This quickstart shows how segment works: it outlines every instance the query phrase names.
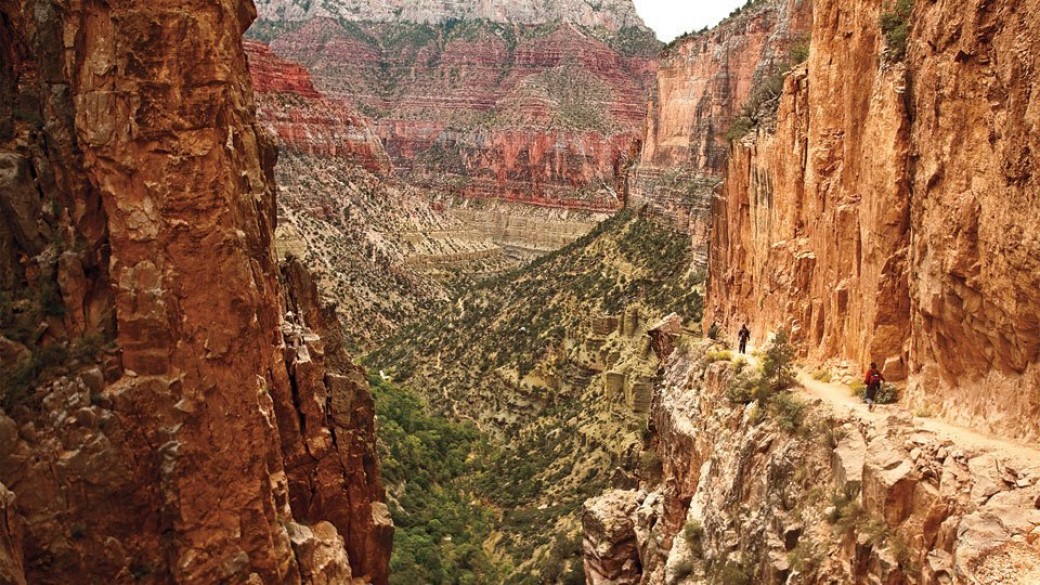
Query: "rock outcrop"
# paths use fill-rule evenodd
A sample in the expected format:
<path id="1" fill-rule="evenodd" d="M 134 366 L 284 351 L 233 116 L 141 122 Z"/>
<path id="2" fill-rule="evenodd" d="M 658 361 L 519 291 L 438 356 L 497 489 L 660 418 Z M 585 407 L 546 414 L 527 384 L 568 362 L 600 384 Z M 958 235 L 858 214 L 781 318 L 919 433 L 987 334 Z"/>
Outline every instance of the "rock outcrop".
<path id="1" fill-rule="evenodd" d="M 390 532 L 374 448 L 371 396 L 337 341 L 339 329 L 298 267 L 289 266 L 283 283 L 274 257 L 275 201 L 273 140 L 258 128 L 241 36 L 254 18 L 252 3 L 178 0 L 153 7 L 127 1 L 85 6 L 28 0 L 0 2 L 0 121 L 1 274 L 3 371 L 0 377 L 0 480 L 6 487 L 0 508 L 0 568 L 16 582 L 20 553 L 26 582 L 323 583 L 348 577 L 386 583 Z"/>
<path id="2" fill-rule="evenodd" d="M 809 63 L 788 75 L 773 129 L 766 124 L 732 145 L 726 182 L 713 205 L 708 321 L 734 329 L 740 320 L 749 318 L 757 335 L 788 323 L 812 359 L 836 357 L 883 363 L 891 379 L 909 379 L 908 401 L 964 423 L 1022 437 L 1037 437 L 1040 408 L 1040 298 L 1039 245 L 1033 225 L 1040 208 L 1034 189 L 1036 102 L 1032 78 L 1019 73 L 1039 66 L 1035 56 L 1021 48 L 1040 37 L 1040 21 L 1013 2 L 958 2 L 916 3 L 910 18 L 907 62 L 897 60 L 901 49 L 882 26 L 883 2 L 860 1 L 851 12 L 846 3 L 816 0 Z"/>
<path id="3" fill-rule="evenodd" d="M 15 585 L 26 585 L 23 563 L 22 521 L 14 510 L 14 494 L 0 483 L 0 583 Z"/>
<path id="4" fill-rule="evenodd" d="M 1037 497 L 1040 493 L 1040 452 L 961 437 L 923 424 L 904 412 L 843 408 L 799 392 L 771 404 L 734 402 L 731 389 L 749 367 L 715 359 L 707 346 L 690 343 L 670 358 L 651 416 L 653 450 L 661 464 L 662 482 L 644 481 L 639 490 L 611 494 L 586 502 L 586 560 L 594 567 L 626 562 L 643 568 L 637 581 L 626 576 L 617 583 L 676 584 L 726 581 L 767 585 L 785 583 L 954 583 L 1027 584 L 1040 577 Z M 619 557 L 605 560 L 592 552 L 617 550 Z M 635 543 L 636 560 L 630 547 L 610 547 L 612 542 Z M 599 518 L 609 518 L 613 530 L 601 530 Z"/>

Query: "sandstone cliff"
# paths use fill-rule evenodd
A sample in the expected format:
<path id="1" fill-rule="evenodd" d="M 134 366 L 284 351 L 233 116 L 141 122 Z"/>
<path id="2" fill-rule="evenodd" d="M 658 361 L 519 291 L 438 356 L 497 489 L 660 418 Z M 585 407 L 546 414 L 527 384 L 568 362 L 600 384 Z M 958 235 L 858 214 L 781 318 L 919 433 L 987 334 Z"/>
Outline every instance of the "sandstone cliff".
<path id="1" fill-rule="evenodd" d="M 0 568 L 7 574 L 23 557 L 27 583 L 114 582 L 191 583 L 209 582 L 328 583 L 356 577 L 385 584 L 391 527 L 386 516 L 374 447 L 371 400 L 365 383 L 342 352 L 338 328 L 300 267 L 290 265 L 280 280 L 272 245 L 275 223 L 272 140 L 258 129 L 241 37 L 254 16 L 251 3 L 180 0 L 153 7 L 118 1 L 87 7 L 38 0 L 0 1 L 0 121 L 0 264 L 2 377 L 0 424 L 0 480 L 6 487 L 0 508 Z"/>
<path id="2" fill-rule="evenodd" d="M 714 28 L 687 36 L 665 49 L 659 63 L 655 91 L 648 107 L 647 133 L 641 160 L 642 165 L 659 168 L 690 167 L 704 174 L 716 176 L 724 174 L 728 148 L 726 134 L 734 120 L 756 90 L 780 69 L 790 65 L 792 49 L 797 45 L 805 45 L 812 22 L 813 4 L 810 0 L 770 0 L 758 3 L 727 19 Z"/>
<path id="3" fill-rule="evenodd" d="M 900 19 L 882 1 L 859 1 L 851 11 L 846 3 L 816 0 L 809 63 L 788 76 L 775 120 L 732 144 L 726 182 L 714 204 L 707 323 L 716 320 L 729 330 L 748 317 L 757 336 L 784 323 L 792 325 L 811 359 L 838 357 L 883 363 L 891 380 L 909 379 L 908 401 L 977 427 L 1025 437 L 1038 436 L 1040 368 L 1038 241 L 1035 226 L 1040 207 L 1031 170 L 1036 163 L 1036 102 L 1032 78 L 1020 74 L 1039 66 L 1035 55 L 1021 48 L 1040 37 L 1040 22 L 1019 3 L 963 1 L 913 4 L 906 63 L 897 58 L 901 50 L 891 21 L 883 30 L 881 17 Z"/>
<path id="4" fill-rule="evenodd" d="M 651 413 L 652 457 L 660 466 L 660 478 L 646 477 L 638 490 L 618 491 L 587 501 L 584 512 L 586 573 L 590 584 L 814 583 L 1027 584 L 1040 577 L 1036 499 L 1040 492 L 1040 452 L 994 443 L 975 435 L 961 436 L 940 424 L 930 425 L 896 410 L 869 412 L 861 406 L 850 407 L 800 391 L 764 402 L 745 403 L 733 400 L 733 390 L 754 365 L 721 359 L 709 344 L 683 343 L 669 361 Z"/>
<path id="5" fill-rule="evenodd" d="M 661 55 L 656 80 L 647 109 L 645 139 L 638 163 L 632 178 L 631 197 L 633 204 L 646 204 L 688 229 L 696 247 L 702 248 L 707 239 L 711 193 L 725 172 L 731 128 L 749 102 L 762 96 L 807 48 L 813 3 L 809 0 L 768 0 L 750 5 L 711 29 L 689 34 L 673 42 Z"/>

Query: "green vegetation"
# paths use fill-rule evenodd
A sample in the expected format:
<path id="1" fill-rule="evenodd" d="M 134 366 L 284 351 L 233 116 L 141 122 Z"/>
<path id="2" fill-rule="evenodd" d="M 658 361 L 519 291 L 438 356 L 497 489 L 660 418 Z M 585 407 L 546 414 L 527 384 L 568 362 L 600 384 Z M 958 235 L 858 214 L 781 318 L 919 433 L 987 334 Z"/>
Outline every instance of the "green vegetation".
<path id="1" fill-rule="evenodd" d="M 692 554 L 699 558 L 703 558 L 703 545 L 704 529 L 702 523 L 696 520 L 692 520 L 687 522 L 684 527 L 683 534 L 687 544 Z"/>
<path id="2" fill-rule="evenodd" d="M 885 57 L 890 62 L 900 62 L 906 59 L 910 28 L 910 20 L 913 9 L 913 0 L 895 0 L 894 4 L 882 13 L 879 20 L 879 24 L 885 39 L 886 48 Z"/>
<path id="3" fill-rule="evenodd" d="M 830 383 L 832 380 L 832 374 L 829 369 L 823 368 L 819 368 L 812 373 L 812 376 L 815 380 L 826 383 Z"/>
<path id="4" fill-rule="evenodd" d="M 639 439 L 638 431 L 605 409 L 602 384 L 580 356 L 593 316 L 604 317 L 638 309 L 642 321 L 657 320 L 674 311 L 688 323 L 700 320 L 702 274 L 690 268 L 693 258 L 688 235 L 663 222 L 624 210 L 561 250 L 536 259 L 523 268 L 482 281 L 426 320 L 409 326 L 365 359 L 367 364 L 414 388 L 430 388 L 425 395 L 433 411 L 477 419 L 497 448 L 480 450 L 479 466 L 464 471 L 452 483 L 470 499 L 479 500 L 499 512 L 494 526 L 494 553 L 504 578 L 500 583 L 583 582 L 578 533 L 582 502 L 607 488 L 610 472 L 619 467 L 645 478 L 662 473 L 650 449 L 641 457 L 625 453 L 625 446 Z M 401 481 L 402 475 L 390 464 L 387 481 Z M 613 338 L 619 349 L 627 348 L 632 340 Z"/>
<path id="5" fill-rule="evenodd" d="M 752 419 L 756 421 L 765 410 L 783 431 L 803 433 L 808 430 L 803 423 L 807 407 L 803 402 L 786 391 L 795 384 L 794 367 L 794 359 L 795 351 L 786 329 L 781 329 L 775 335 L 772 341 L 763 354 L 760 367 L 757 371 L 745 367 L 748 362 L 739 359 L 734 361 L 732 369 L 733 374 L 726 392 L 728 399 L 734 403 L 745 404 L 758 401 L 759 407 Z M 710 351 L 705 355 L 705 364 L 717 361 L 724 352 Z"/>
<path id="6" fill-rule="evenodd" d="M 443 584 L 499 582 L 499 570 L 481 547 L 494 526 L 494 514 L 471 489 L 470 478 L 480 472 L 480 464 L 488 456 L 487 442 L 473 425 L 453 422 L 445 418 L 428 414 L 418 395 L 373 376 L 370 380 L 375 400 L 383 477 L 397 499 L 391 499 L 390 506 L 396 529 L 391 567 L 391 583 L 403 585 L 417 583 Z"/>
<path id="7" fill-rule="evenodd" d="M 722 565 L 715 573 L 715 578 L 714 582 L 718 585 L 752 585 L 755 581 L 755 574 L 754 567 L 750 564 L 750 560 L 738 561 L 727 558 Z"/>
<path id="8" fill-rule="evenodd" d="M 410 379 L 422 359 L 439 354 L 447 363 L 476 366 L 472 368 L 459 367 L 459 373 L 471 377 L 465 386 L 479 387 L 490 370 L 503 367 L 517 367 L 526 375 L 548 352 L 562 342 L 568 328 L 579 328 L 589 314 L 616 314 L 629 305 L 640 304 L 664 316 L 675 311 L 688 323 L 701 320 L 703 274 L 689 269 L 691 254 L 689 237 L 671 230 L 654 220 L 625 210 L 598 225 L 595 229 L 564 248 L 538 258 L 521 269 L 483 281 L 460 298 L 455 312 L 407 327 L 384 346 L 366 358 L 367 364 L 394 372 L 399 379 Z M 627 262 L 639 268 L 630 274 L 621 272 Z M 473 339 L 480 339 L 481 352 L 472 352 Z M 618 265 L 616 258 L 606 259 L 620 251 L 625 263 Z"/>
<path id="9" fill-rule="evenodd" d="M 793 42 L 786 56 L 771 65 L 761 77 L 738 115 L 733 120 L 725 135 L 727 141 L 737 140 L 761 125 L 763 121 L 775 117 L 783 90 L 786 77 L 793 67 L 807 61 L 810 49 L 808 37 Z"/>
<path id="10" fill-rule="evenodd" d="M 762 360 L 763 383 L 767 386 L 769 391 L 776 393 L 791 387 L 795 381 L 793 360 L 796 351 L 790 341 L 790 334 L 786 328 L 781 328 L 776 333 L 770 345 L 766 350 Z"/>

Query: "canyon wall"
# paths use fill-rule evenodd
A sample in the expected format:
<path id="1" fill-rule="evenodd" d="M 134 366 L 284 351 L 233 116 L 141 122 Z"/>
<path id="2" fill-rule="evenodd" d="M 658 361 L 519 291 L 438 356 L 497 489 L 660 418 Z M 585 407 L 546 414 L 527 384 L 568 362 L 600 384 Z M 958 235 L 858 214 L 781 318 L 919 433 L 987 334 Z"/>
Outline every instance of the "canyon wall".
<path id="1" fill-rule="evenodd" d="M 316 275 L 322 291 L 337 303 L 337 311 L 349 332 L 348 345 L 362 349 L 374 346 L 405 323 L 422 316 L 426 310 L 446 300 L 455 284 L 514 267 L 518 261 L 507 256 L 493 233 L 480 230 L 484 226 L 455 216 L 439 197 L 394 178 L 390 160 L 369 119 L 355 110 L 349 101 L 327 96 L 315 88 L 309 70 L 274 55 L 264 43 L 246 40 L 245 46 L 257 95 L 258 121 L 276 136 L 280 155 L 274 171 L 279 188 L 276 245 L 279 255 L 295 255 Z M 534 231 L 517 236 L 533 240 Z"/>
<path id="2" fill-rule="evenodd" d="M 646 474 L 638 489 L 614 491 L 586 502 L 583 516 L 586 575 L 590 584 L 675 585 L 716 582 L 770 584 L 880 583 L 1026 585 L 1040 579 L 1040 512 L 1035 504 L 1040 493 L 1040 458 L 1035 450 L 991 442 L 976 435 L 953 435 L 896 411 L 870 413 L 803 394 L 784 395 L 766 403 L 733 401 L 731 389 L 753 368 L 713 357 L 714 347 L 683 342 L 667 362 L 651 413 L 651 453 L 640 458 L 659 463 L 658 476 Z"/>
<path id="3" fill-rule="evenodd" d="M 726 170 L 730 130 L 748 103 L 764 93 L 805 51 L 812 22 L 812 0 L 769 0 L 744 8 L 712 29 L 691 33 L 673 42 L 661 55 L 656 82 L 648 104 L 644 144 L 631 181 L 631 205 L 646 205 L 663 217 L 670 218 L 689 232 L 696 247 L 704 249 L 708 236 L 711 196 Z"/>
<path id="4" fill-rule="evenodd" d="M 726 180 L 713 204 L 707 324 L 716 321 L 728 332 L 748 318 L 756 337 L 787 324 L 812 359 L 842 358 L 883 363 L 890 380 L 909 380 L 908 401 L 968 425 L 1027 438 L 1037 436 L 1040 405 L 1040 351 L 1037 259 L 1040 252 L 1035 226 L 1040 204 L 1034 194 L 1036 104 L 1031 76 L 1021 74 L 1037 67 L 1037 58 L 1021 48 L 1038 37 L 1038 21 L 1017 3 L 964 2 L 916 3 L 909 21 L 908 58 L 904 64 L 880 23 L 886 8 L 879 0 L 845 3 L 816 0 L 810 61 L 787 77 L 774 124 L 764 124 L 732 144 Z"/>
<path id="5" fill-rule="evenodd" d="M 747 8 L 712 29 L 694 33 L 677 41 L 663 51 L 658 68 L 655 91 L 648 107 L 647 133 L 640 164 L 652 168 L 689 167 L 706 175 L 719 176 L 725 172 L 728 149 L 727 131 L 757 88 L 783 68 L 791 65 L 791 51 L 797 45 L 807 45 L 813 13 L 812 0 L 768 0 Z"/>
<path id="6" fill-rule="evenodd" d="M 913 161 L 911 218 L 911 345 L 912 399 L 938 406 L 948 416 L 972 425 L 987 425 L 1035 439 L 1040 433 L 1040 226 L 1040 143 L 1040 86 L 1032 72 L 1040 69 L 1040 56 L 1031 48 L 1040 38 L 1040 14 L 1031 2 L 941 2 L 916 7 L 910 61 Z"/>
<path id="7" fill-rule="evenodd" d="M 339 583 L 354 577 L 385 584 L 391 534 L 375 452 L 372 407 L 367 385 L 344 352 L 339 325 L 300 266 L 289 263 L 280 275 L 274 256 L 275 205 L 273 140 L 258 127 L 241 36 L 254 18 L 252 3 L 177 0 L 156 8 L 125 0 L 86 7 L 42 0 L 0 1 L 0 39 L 4 54 L 0 75 L 0 239 L 2 384 L 0 388 L 0 481 L 5 485 L 0 510 L 0 566 L 6 573 L 22 563 L 26 582 L 275 583 Z"/>
<path id="8" fill-rule="evenodd" d="M 532 19 L 512 14 L 527 9 L 511 2 L 494 9 L 495 18 L 472 14 L 484 4 L 412 5 L 383 19 L 384 8 L 368 12 L 364 2 L 339 3 L 328 10 L 314 5 L 302 14 L 275 2 L 260 3 L 264 16 L 250 34 L 269 42 L 274 52 L 309 69 L 319 90 L 332 97 L 349 101 L 370 118 L 399 175 L 411 183 L 455 197 L 496 199 L 609 213 L 623 207 L 626 167 L 638 152 L 646 93 L 659 44 L 638 19 L 630 2 L 617 2 L 592 8 L 581 1 L 541 5 Z M 620 20 L 609 25 L 596 15 L 607 15 Z M 448 20 L 431 15 L 440 11 L 453 14 Z"/>

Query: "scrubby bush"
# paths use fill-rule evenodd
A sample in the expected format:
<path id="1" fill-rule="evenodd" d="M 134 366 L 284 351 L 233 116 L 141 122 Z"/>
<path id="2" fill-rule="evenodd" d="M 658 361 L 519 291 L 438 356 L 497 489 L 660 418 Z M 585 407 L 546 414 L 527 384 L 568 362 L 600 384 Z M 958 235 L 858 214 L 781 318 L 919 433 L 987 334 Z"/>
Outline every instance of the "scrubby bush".
<path id="1" fill-rule="evenodd" d="M 677 583 L 693 575 L 695 568 L 691 559 L 681 559 L 672 567 L 672 583 Z"/>
<path id="2" fill-rule="evenodd" d="M 833 378 L 831 373 L 829 369 L 823 368 L 819 368 L 813 372 L 812 376 L 815 380 L 826 383 L 830 383 Z"/>
<path id="3" fill-rule="evenodd" d="M 791 394 L 785 392 L 781 392 L 773 397 L 770 403 L 770 409 L 773 414 L 775 419 L 782 430 L 789 432 L 793 432 L 803 428 L 803 421 L 805 416 L 806 404 Z"/>
<path id="4" fill-rule="evenodd" d="M 717 574 L 717 583 L 720 585 L 753 585 L 754 581 L 754 570 L 749 561 L 739 562 L 727 559 Z"/>
<path id="5" fill-rule="evenodd" d="M 899 398 L 899 394 L 898 390 L 894 385 L 885 383 L 881 387 L 875 395 L 874 400 L 875 404 L 893 404 L 898 402 Z M 862 400 L 865 399 L 867 386 L 862 380 L 858 380 L 849 387 L 853 394 Z"/>
<path id="6" fill-rule="evenodd" d="M 684 527 L 683 534 L 687 544 L 692 554 L 699 558 L 703 558 L 703 543 L 704 531 L 702 523 L 697 520 L 689 520 Z"/>
<path id="7" fill-rule="evenodd" d="M 913 8 L 913 0 L 896 0 L 892 6 L 881 14 L 879 24 L 885 38 L 886 52 L 886 58 L 891 62 L 900 62 L 904 60 L 907 54 L 910 25 L 910 19 Z"/>
<path id="8" fill-rule="evenodd" d="M 765 352 L 762 362 L 763 383 L 768 385 L 768 389 L 773 392 L 784 390 L 794 385 L 795 380 L 793 363 L 795 352 L 794 348 L 790 341 L 789 331 L 782 327 L 776 334 L 770 346 Z"/>

